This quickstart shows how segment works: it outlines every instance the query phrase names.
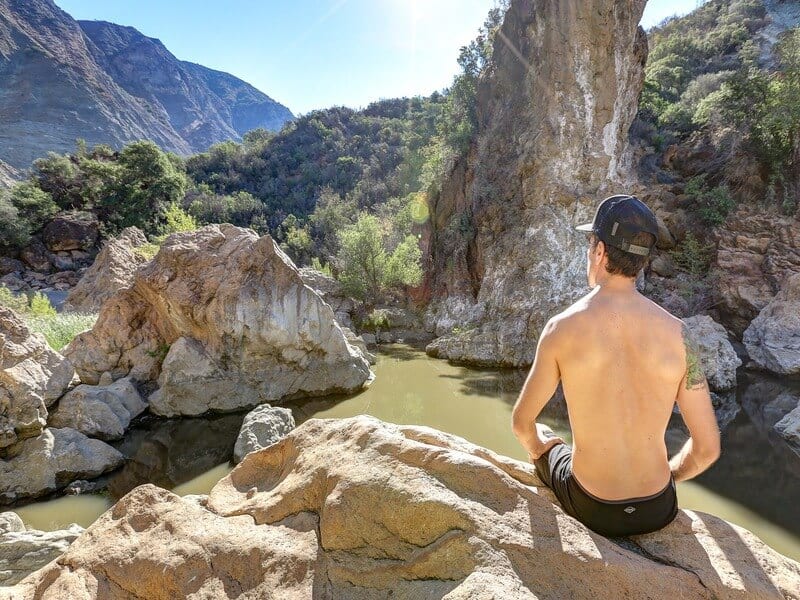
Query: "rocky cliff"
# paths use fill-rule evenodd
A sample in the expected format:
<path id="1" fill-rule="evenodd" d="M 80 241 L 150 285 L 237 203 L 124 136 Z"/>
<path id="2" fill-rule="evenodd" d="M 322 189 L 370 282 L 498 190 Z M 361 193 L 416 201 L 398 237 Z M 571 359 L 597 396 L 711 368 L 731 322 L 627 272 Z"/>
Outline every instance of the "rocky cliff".
<path id="1" fill-rule="evenodd" d="M 151 139 L 164 148 L 182 154 L 203 150 L 211 143 L 231 138 L 238 139 L 245 130 L 253 126 L 262 126 L 273 129 L 292 117 L 289 111 L 252 87 L 230 76 L 202 69 L 179 61 L 156 40 L 149 39 L 134 30 L 101 23 L 83 23 L 84 28 L 50 0 L 0 0 L 0 159 L 15 168 L 26 169 L 32 160 L 51 151 L 65 151 L 74 148 L 76 138 L 84 138 L 89 144 L 102 143 L 118 146 L 135 139 Z"/>
<path id="2" fill-rule="evenodd" d="M 647 49 L 644 31 L 638 26 L 646 1 L 601 0 L 589 12 L 580 0 L 557 2 L 513 0 L 495 39 L 490 72 L 481 80 L 478 92 L 478 132 L 468 156 L 456 165 L 439 195 L 432 200 L 429 245 L 430 266 L 426 288 L 430 296 L 429 319 L 441 337 L 430 350 L 438 356 L 485 364 L 520 365 L 531 363 L 539 333 L 549 315 L 576 299 L 584 290 L 584 241 L 570 226 L 591 219 L 596 204 L 604 196 L 625 189 L 631 168 L 627 133 L 636 112 Z"/>
<path id="3" fill-rule="evenodd" d="M 134 489 L 85 531 L 61 557 L 10 588 L 0 588 L 0 599 L 191 598 L 475 598 L 606 599 L 722 598 L 799 599 L 800 565 L 766 546 L 750 532 L 712 516 L 694 511 L 681 511 L 675 521 L 660 532 L 613 541 L 593 533 L 559 508 L 530 465 L 504 457 L 454 436 L 424 427 L 390 425 L 364 415 L 349 419 L 311 419 L 280 441 L 250 454 L 206 496 L 183 498 L 149 484 Z"/>

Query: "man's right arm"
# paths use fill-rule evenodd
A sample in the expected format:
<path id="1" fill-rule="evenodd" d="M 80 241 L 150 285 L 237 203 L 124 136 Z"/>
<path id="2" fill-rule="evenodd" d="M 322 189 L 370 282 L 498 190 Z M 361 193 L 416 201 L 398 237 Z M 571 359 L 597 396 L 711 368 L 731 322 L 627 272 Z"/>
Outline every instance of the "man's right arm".
<path id="1" fill-rule="evenodd" d="M 682 333 L 686 355 L 686 369 L 678 391 L 676 399 L 683 419 L 690 433 L 690 438 L 679 452 L 670 461 L 670 468 L 676 481 L 688 480 L 703 472 L 715 462 L 720 454 L 720 435 L 707 384 L 700 362 L 698 348 L 690 336 L 685 323 L 682 327 Z"/>

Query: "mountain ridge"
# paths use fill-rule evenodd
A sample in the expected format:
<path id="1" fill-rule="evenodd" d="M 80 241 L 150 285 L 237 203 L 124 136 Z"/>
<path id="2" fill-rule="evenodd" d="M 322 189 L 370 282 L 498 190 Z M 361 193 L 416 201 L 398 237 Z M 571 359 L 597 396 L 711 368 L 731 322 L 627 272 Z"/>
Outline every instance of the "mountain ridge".
<path id="1" fill-rule="evenodd" d="M 229 74 L 177 59 L 160 40 L 146 36 L 134 28 L 101 21 L 77 21 L 50 0 L 0 0 L 0 160 L 17 169 L 27 169 L 34 159 L 50 151 L 63 152 L 73 149 L 76 138 L 83 138 L 90 144 L 103 143 L 118 147 L 135 139 L 151 139 L 167 150 L 186 155 L 204 150 L 212 144 L 230 139 L 238 141 L 247 130 L 259 127 L 276 130 L 294 117 L 290 110 L 245 82 Z"/>

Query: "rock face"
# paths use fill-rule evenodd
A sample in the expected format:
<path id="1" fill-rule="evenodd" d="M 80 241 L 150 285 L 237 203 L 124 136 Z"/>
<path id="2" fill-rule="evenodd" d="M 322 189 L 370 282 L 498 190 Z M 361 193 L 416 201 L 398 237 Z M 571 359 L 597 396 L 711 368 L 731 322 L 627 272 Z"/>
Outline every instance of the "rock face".
<path id="1" fill-rule="evenodd" d="M 304 283 L 317 292 L 324 301 L 330 305 L 338 322 L 344 327 L 352 328 L 352 322 L 353 312 L 356 306 L 355 301 L 344 292 L 340 283 L 335 279 L 321 272 L 309 267 L 304 267 L 299 270 Z"/>
<path id="2" fill-rule="evenodd" d="M 750 356 L 757 366 L 781 375 L 800 376 L 800 272 L 788 278 L 780 291 L 761 311 L 744 332 L 743 341 Z"/>
<path id="3" fill-rule="evenodd" d="M 48 419 L 48 424 L 52 427 L 69 427 L 91 437 L 107 440 L 121 439 L 131 420 L 143 412 L 147 407 L 130 378 L 123 378 L 109 385 L 103 386 L 80 385 L 70 391 L 60 400 Z"/>
<path id="4" fill-rule="evenodd" d="M 170 236 L 152 262 L 136 272 L 133 284 L 104 303 L 94 330 L 79 335 L 65 350 L 84 383 L 96 384 L 102 373 L 109 370 L 115 378 L 130 375 L 141 382 L 158 381 L 159 389 L 149 398 L 151 411 L 161 415 L 196 415 L 211 411 L 232 411 L 284 398 L 320 395 L 358 390 L 370 375 L 369 365 L 359 351 L 348 343 L 331 310 L 314 291 L 304 285 L 296 267 L 268 236 L 260 238 L 252 231 L 226 225 L 213 225 L 192 232 Z"/>
<path id="5" fill-rule="evenodd" d="M 9 586 L 18 582 L 28 575 L 44 566 L 64 553 L 69 546 L 85 529 L 73 523 L 69 528 L 63 530 L 51 531 L 26 530 L 24 526 L 6 531 L 0 530 L 0 586 Z M 2 513 L 0 519 L 5 515 L 15 515 L 15 513 Z"/>
<path id="6" fill-rule="evenodd" d="M 290 409 L 263 405 L 258 407 L 246 415 L 234 448 L 234 462 L 239 463 L 249 453 L 266 447 L 278 441 L 284 437 L 295 427 L 295 422 Z"/>
<path id="7" fill-rule="evenodd" d="M 604 0 L 593 3 L 591 12 L 578 0 L 555 2 L 513 0 L 495 40 L 490 73 L 479 85 L 477 105 L 478 133 L 467 157 L 456 164 L 438 196 L 431 201 L 430 227 L 423 237 L 430 254 L 424 291 L 430 299 L 429 322 L 444 339 L 436 345 L 438 356 L 478 363 L 518 366 L 531 364 L 539 334 L 549 315 L 574 301 L 585 287 L 585 240 L 571 229 L 575 223 L 590 221 L 597 204 L 607 195 L 625 190 L 631 172 L 628 131 L 636 111 L 647 51 L 645 33 L 638 25 L 646 0 Z"/>
<path id="8" fill-rule="evenodd" d="M 41 335 L 31 333 L 19 317 L 10 309 L 0 306 L 0 451 L 23 439 L 39 435 L 46 424 L 48 406 L 52 405 L 65 391 L 73 378 L 74 370 L 70 362 L 51 349 Z"/>
<path id="9" fill-rule="evenodd" d="M 67 297 L 65 306 L 67 310 L 83 313 L 96 313 L 105 301 L 122 289 L 131 286 L 136 269 L 148 261 L 134 250 L 148 242 L 142 231 L 135 227 L 129 227 L 122 231 L 120 235 L 107 241 L 93 263 Z"/>
<path id="10" fill-rule="evenodd" d="M 97 241 L 99 234 L 99 223 L 96 217 L 90 213 L 66 213 L 61 214 L 46 225 L 42 232 L 42 239 L 47 248 L 52 252 L 59 252 L 75 250 L 85 251 L 91 249 Z"/>
<path id="11" fill-rule="evenodd" d="M 785 417 L 775 424 L 775 428 L 797 454 L 800 455 L 800 402 L 797 407 L 785 416 Z"/>
<path id="12" fill-rule="evenodd" d="M 203 499 L 184 499 L 148 484 L 135 489 L 98 520 L 58 559 L 8 591 L 7 598 L 126 598 L 133 594 L 150 599 L 271 597 L 292 598 L 541 598 L 546 599 L 661 598 L 798 598 L 800 566 L 767 547 L 750 532 L 703 513 L 684 511 L 666 529 L 617 544 L 588 530 L 553 504 L 551 492 L 541 486 L 532 466 L 502 456 L 431 428 L 389 425 L 363 415 L 349 420 L 308 420 L 281 441 L 249 455 Z"/>
<path id="13" fill-rule="evenodd" d="M 151 139 L 165 149 L 182 154 L 205 150 L 210 143 L 239 138 L 245 131 L 259 126 L 274 129 L 293 117 L 287 109 L 245 83 L 229 75 L 179 61 L 157 41 L 143 36 L 134 30 L 99 22 L 79 23 L 49 0 L 0 0 L 0 76 L 4 90 L 0 97 L 0 159 L 17 169 L 28 169 L 32 160 L 52 151 L 73 151 L 76 138 L 84 138 L 89 144 L 104 143 L 117 147 L 135 139 Z"/>
<path id="14" fill-rule="evenodd" d="M 775 296 L 791 274 L 800 272 L 800 222 L 795 218 L 772 214 L 759 207 L 741 207 L 722 226 L 714 229 L 718 249 L 715 263 L 711 275 L 716 279 L 720 303 L 718 308 L 725 324 L 730 326 L 736 335 L 741 335 L 750 323 Z"/>
<path id="15" fill-rule="evenodd" d="M 736 384 L 736 370 L 742 363 L 729 340 L 725 328 L 710 317 L 705 315 L 697 315 L 683 320 L 698 346 L 702 368 L 711 389 L 716 391 L 732 389 Z"/>
<path id="16" fill-rule="evenodd" d="M 101 441 L 91 439 L 72 429 L 47 428 L 37 437 L 23 440 L 8 449 L 8 458 L 0 461 L 0 504 L 9 504 L 25 498 L 38 497 L 62 488 L 75 479 L 90 479 L 96 477 L 121 465 L 125 458 L 117 451 Z"/>

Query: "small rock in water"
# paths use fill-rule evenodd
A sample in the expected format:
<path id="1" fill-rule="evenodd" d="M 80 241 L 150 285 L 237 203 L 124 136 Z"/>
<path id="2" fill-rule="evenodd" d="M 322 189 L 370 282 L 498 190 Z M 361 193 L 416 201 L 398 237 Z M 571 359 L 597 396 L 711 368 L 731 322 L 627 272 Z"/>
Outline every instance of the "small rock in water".
<path id="1" fill-rule="evenodd" d="M 246 415 L 234 448 L 234 462 L 238 463 L 249 453 L 266 447 L 285 437 L 295 426 L 294 419 L 290 410 L 286 408 L 274 407 L 266 404 L 258 407 Z"/>

